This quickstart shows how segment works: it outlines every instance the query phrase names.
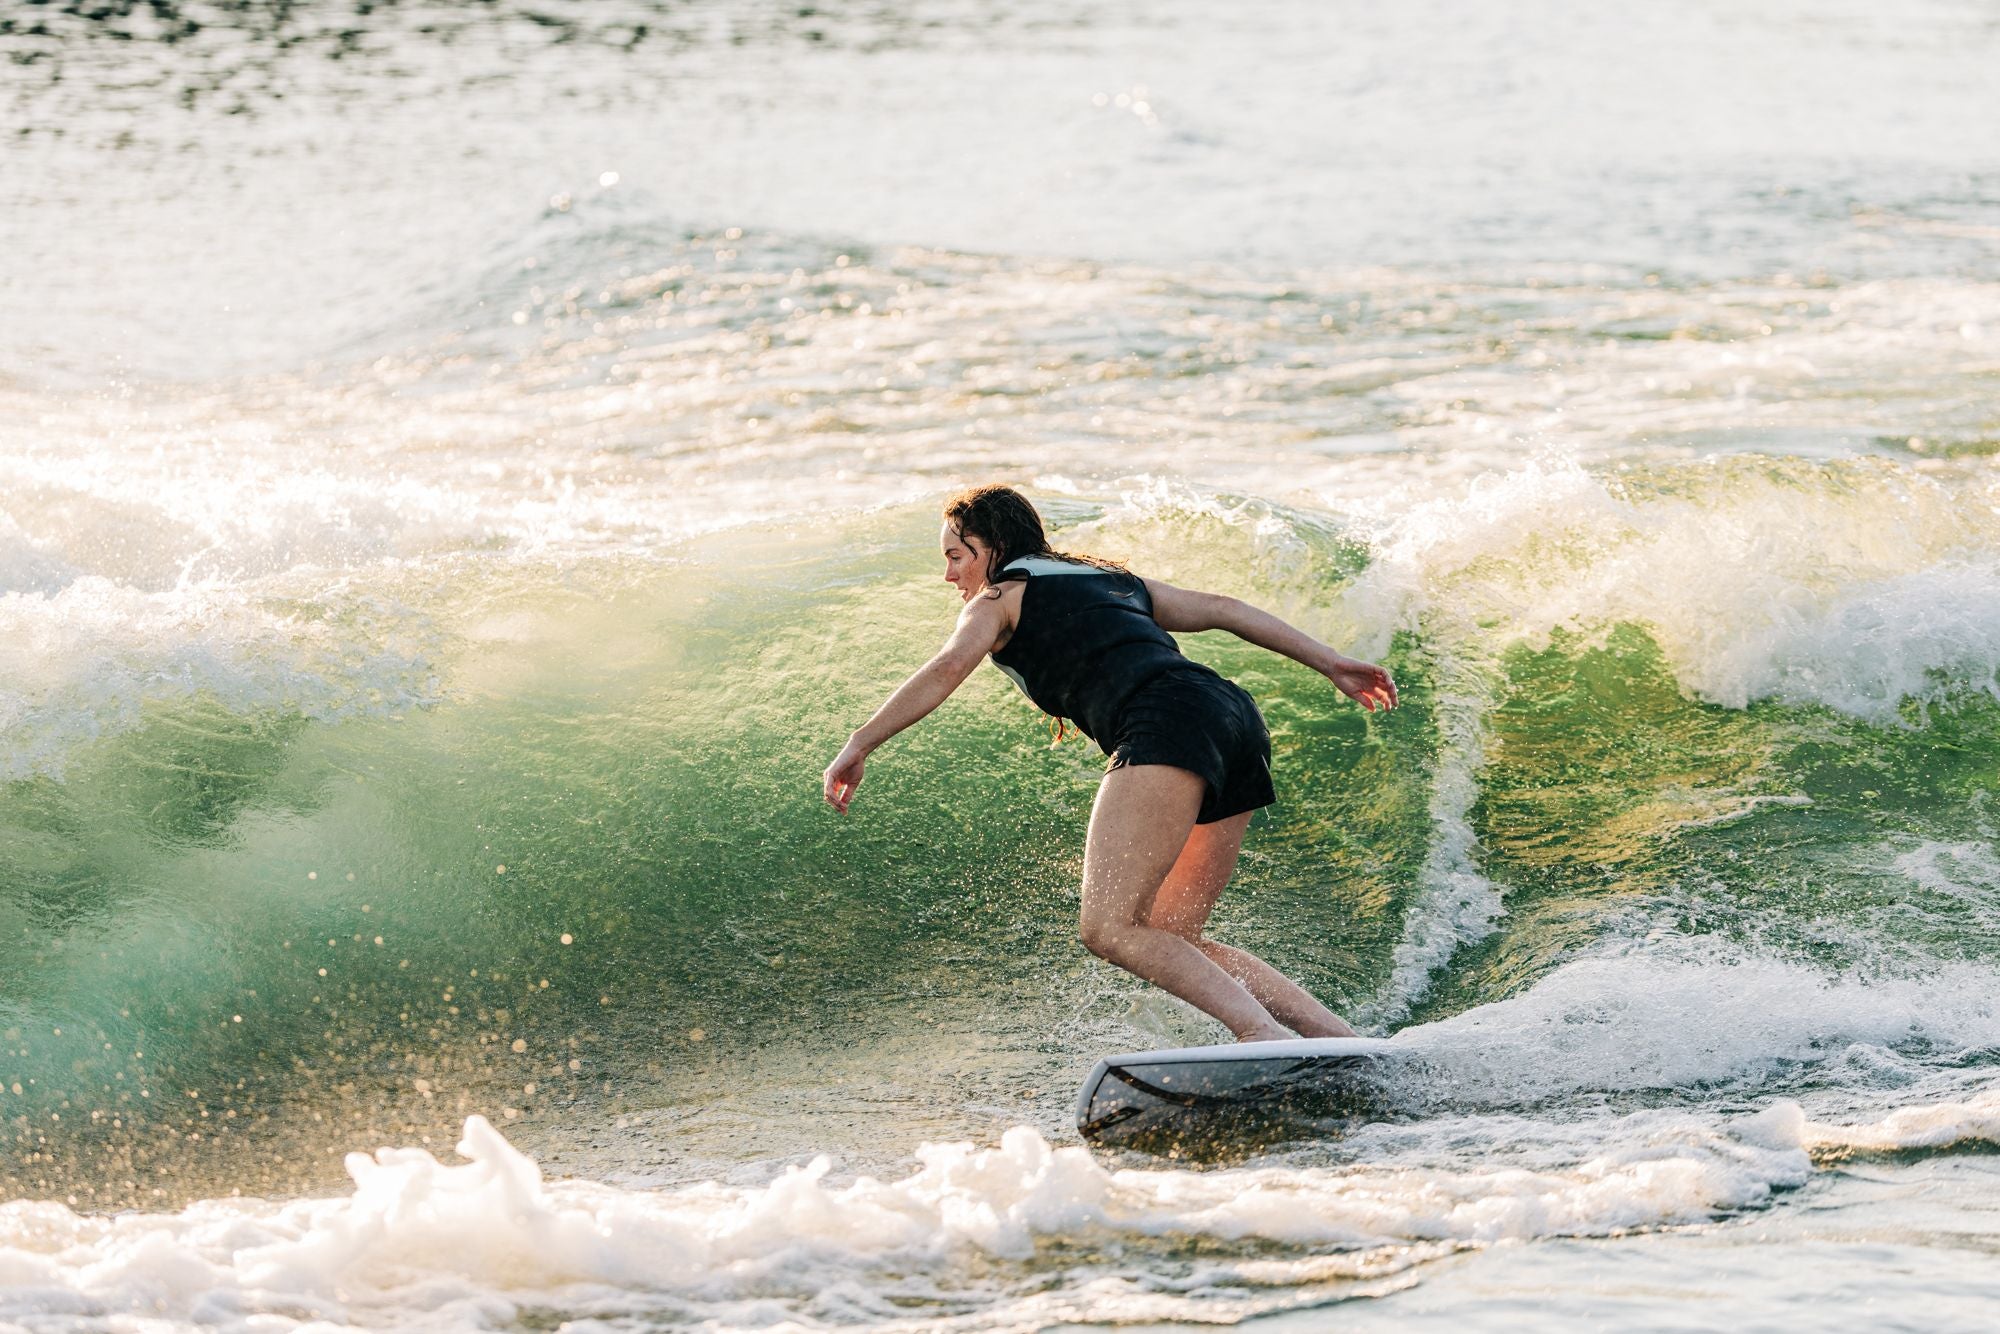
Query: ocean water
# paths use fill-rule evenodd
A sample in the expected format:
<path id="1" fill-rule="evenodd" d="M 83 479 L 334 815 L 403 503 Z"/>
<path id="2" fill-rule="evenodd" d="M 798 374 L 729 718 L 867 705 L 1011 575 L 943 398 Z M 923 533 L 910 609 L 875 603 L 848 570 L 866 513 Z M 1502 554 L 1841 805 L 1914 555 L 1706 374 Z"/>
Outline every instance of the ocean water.
<path id="1" fill-rule="evenodd" d="M 0 1329 L 1023 1330 L 1094 1327 L 1984 1330 L 2000 1316 L 2000 270 L 2000 26 L 1982 3 L 1581 6 L 844 3 L 157 3 L 0 9 Z M 1298 666 L 1213 634 L 1183 644 L 1254 691 L 1272 727 L 1280 803 L 1258 818 L 1216 924 L 1412 1055 L 1388 1116 L 1321 1139 L 1199 1161 L 1092 1152 L 1069 1124 L 1076 1082 L 1105 1051 L 1220 1039 L 1208 1020 L 1086 955 L 1074 935 L 1083 830 L 1102 757 L 1048 733 L 996 672 L 880 752 L 847 819 L 819 804 L 820 768 L 956 614 L 934 550 L 938 500 L 986 478 L 1026 487 L 1067 545 L 1254 600 L 1398 674 L 1404 707 L 1367 716 Z"/>

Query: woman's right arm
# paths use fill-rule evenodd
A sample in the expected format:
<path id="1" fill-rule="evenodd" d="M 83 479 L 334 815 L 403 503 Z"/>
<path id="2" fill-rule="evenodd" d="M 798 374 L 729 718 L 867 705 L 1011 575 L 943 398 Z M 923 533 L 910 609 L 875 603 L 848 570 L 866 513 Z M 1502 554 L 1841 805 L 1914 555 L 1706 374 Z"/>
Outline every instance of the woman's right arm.
<path id="1" fill-rule="evenodd" d="M 1294 659 L 1326 676 L 1339 689 L 1371 711 L 1396 707 L 1398 693 L 1391 675 L 1380 666 L 1346 656 L 1261 608 L 1226 595 L 1178 588 L 1153 579 L 1145 579 L 1156 622 L 1169 632 L 1196 632 L 1212 629 L 1226 630 L 1249 642 Z"/>
<path id="2" fill-rule="evenodd" d="M 927 716 L 955 691 L 999 641 L 1008 624 L 1003 602 L 996 590 L 973 598 L 961 611 L 957 625 L 944 646 L 929 661 L 912 673 L 850 738 L 841 752 L 823 773 L 824 799 L 844 814 L 862 778 L 865 758 L 892 736 Z"/>

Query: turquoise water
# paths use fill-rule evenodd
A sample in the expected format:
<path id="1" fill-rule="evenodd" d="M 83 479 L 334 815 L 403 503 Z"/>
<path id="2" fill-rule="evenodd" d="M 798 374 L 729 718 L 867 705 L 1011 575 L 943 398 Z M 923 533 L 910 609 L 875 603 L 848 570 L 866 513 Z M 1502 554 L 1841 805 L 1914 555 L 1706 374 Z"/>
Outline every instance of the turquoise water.
<path id="1" fill-rule="evenodd" d="M 1990 1152 L 2000 1128 L 2000 495 L 1993 29 L 1968 5 L 1604 15 L 1286 7 L 1263 29 L 1180 4 L 1153 13 L 628 5 L 205 8 L 11 17 L 0 339 L 0 1319 L 29 1328 L 1037 1328 L 1232 1323 L 1705 1327 L 1980 1328 L 1992 1322 Z M 1404 706 L 1369 716 L 1300 667 L 1212 633 L 1183 645 L 1254 692 L 1272 729 L 1280 803 L 1258 817 L 1215 926 L 1411 1053 L 1389 1117 L 1334 1137 L 1202 1164 L 1091 1153 L 1069 1125 L 1076 1081 L 1105 1051 L 1216 1040 L 1208 1020 L 1089 957 L 1074 934 L 1083 829 L 1102 764 L 987 672 L 877 756 L 846 820 L 819 803 L 819 772 L 849 731 L 944 638 L 957 608 L 934 551 L 941 495 L 989 477 L 1027 488 L 1065 544 L 1255 601 L 1397 674 Z"/>

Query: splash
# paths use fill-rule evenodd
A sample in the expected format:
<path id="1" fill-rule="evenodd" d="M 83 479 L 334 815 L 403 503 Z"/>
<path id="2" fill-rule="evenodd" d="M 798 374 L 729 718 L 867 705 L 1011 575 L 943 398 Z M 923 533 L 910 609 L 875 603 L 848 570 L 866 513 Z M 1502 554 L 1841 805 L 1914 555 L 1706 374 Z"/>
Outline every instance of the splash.
<path id="1" fill-rule="evenodd" d="M 1876 1121 L 1848 1125 L 1812 1123 L 1803 1127 L 1803 1142 L 1815 1150 L 1842 1150 L 1856 1152 L 1884 1152 L 1943 1149 L 1966 1144 L 2000 1145 L 2000 1090 L 1989 1089 L 1965 1100 L 1899 1108 Z"/>
<path id="2" fill-rule="evenodd" d="M 1764 957 L 1714 942 L 1657 940 L 1614 946 L 1615 953 L 1565 963 L 1521 995 L 1399 1033 L 1397 1041 L 1430 1058 L 1439 1082 L 1429 1093 L 1446 1105 L 1508 1107 L 1604 1093 L 1731 1088 L 1748 1093 L 1792 1080 L 1840 1075 L 1850 1065 L 1859 1082 L 1911 1083 L 1923 1075 L 1930 1052 L 1972 1053 L 2000 1044 L 2000 1017 L 1991 1000 L 2000 979 L 1989 966 L 1958 964 L 1913 977 L 1842 977 L 1799 963 Z"/>
<path id="3" fill-rule="evenodd" d="M 836 1184 L 824 1155 L 754 1188 L 712 1183 L 650 1192 L 586 1182 L 553 1182 L 481 1117 L 467 1120 L 456 1166 L 410 1148 L 349 1155 L 350 1196 L 279 1203 L 213 1199 L 175 1215 L 86 1216 L 54 1203 L 0 1205 L 0 1318 L 145 1316 L 181 1324 L 257 1319 L 260 1328 L 368 1326 L 389 1313 L 476 1328 L 503 1328 L 538 1308 L 575 1318 L 640 1312 L 732 1328 L 786 1319 L 808 1329 L 850 1325 L 1019 1329 L 1066 1314 L 1119 1319 L 1234 1319 L 1321 1299 L 1470 1245 L 1675 1225 L 1757 1206 L 1803 1181 L 1810 1169 L 1789 1121 L 1748 1117 L 1738 1135 L 1667 1125 L 1562 1169 L 1416 1173 L 1380 1168 L 1109 1171 L 1081 1148 L 1056 1148 L 1026 1126 L 1007 1131 L 996 1145 L 926 1144 L 911 1175 Z M 1073 1258 L 1054 1286 L 1028 1267 L 1047 1248 L 1060 1246 Z"/>

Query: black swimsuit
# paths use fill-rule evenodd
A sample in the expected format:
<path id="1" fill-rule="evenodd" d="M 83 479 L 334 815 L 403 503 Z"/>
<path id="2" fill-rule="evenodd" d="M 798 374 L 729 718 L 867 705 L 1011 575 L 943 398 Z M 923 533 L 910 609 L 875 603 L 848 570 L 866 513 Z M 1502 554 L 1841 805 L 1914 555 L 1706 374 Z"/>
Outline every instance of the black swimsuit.
<path id="1" fill-rule="evenodd" d="M 1044 713 L 1071 720 L 1110 756 L 1109 769 L 1142 764 L 1167 764 L 1202 776 L 1207 788 L 1196 822 L 1210 823 L 1273 803 L 1268 732 L 1251 696 L 1210 669 L 1183 656 L 1173 638 L 1154 621 L 1152 602 L 1142 579 L 1130 574 L 1041 555 L 1010 560 L 994 581 L 1025 580 L 1017 628 L 992 660 Z"/>

